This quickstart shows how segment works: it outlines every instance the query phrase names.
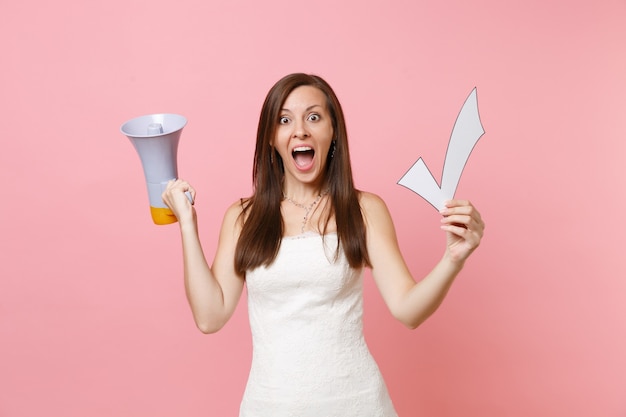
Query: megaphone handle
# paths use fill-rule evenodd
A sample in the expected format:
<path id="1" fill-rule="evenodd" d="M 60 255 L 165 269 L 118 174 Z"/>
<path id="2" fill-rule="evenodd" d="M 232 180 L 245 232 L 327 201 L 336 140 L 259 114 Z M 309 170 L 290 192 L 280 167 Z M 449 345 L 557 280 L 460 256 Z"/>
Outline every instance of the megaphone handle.
<path id="1" fill-rule="evenodd" d="M 192 196 L 190 192 L 189 191 L 185 191 L 185 195 L 186 195 L 189 201 L 193 206 L 194 202 L 194 201 Z"/>

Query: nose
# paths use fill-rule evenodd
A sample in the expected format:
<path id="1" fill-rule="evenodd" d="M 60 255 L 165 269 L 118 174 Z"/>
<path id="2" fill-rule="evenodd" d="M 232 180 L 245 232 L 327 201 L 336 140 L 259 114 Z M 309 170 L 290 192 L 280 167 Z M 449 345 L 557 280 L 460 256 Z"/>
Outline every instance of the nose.
<path id="1" fill-rule="evenodd" d="M 294 125 L 293 137 L 300 138 L 302 139 L 308 137 L 309 135 L 306 125 L 304 121 L 297 121 Z"/>

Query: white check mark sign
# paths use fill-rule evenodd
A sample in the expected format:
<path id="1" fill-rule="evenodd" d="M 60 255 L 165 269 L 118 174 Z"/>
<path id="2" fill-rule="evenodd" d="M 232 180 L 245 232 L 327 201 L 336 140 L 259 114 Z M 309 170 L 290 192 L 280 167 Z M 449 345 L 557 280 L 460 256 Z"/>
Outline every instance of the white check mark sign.
<path id="1" fill-rule="evenodd" d="M 438 210 L 444 208 L 444 202 L 453 198 L 463 170 L 470 155 L 475 145 L 484 133 L 478 111 L 476 88 L 474 88 L 466 100 L 455 122 L 444 161 L 441 184 L 439 185 L 421 157 L 417 161 L 404 175 L 397 183 L 402 185 L 418 194 Z"/>

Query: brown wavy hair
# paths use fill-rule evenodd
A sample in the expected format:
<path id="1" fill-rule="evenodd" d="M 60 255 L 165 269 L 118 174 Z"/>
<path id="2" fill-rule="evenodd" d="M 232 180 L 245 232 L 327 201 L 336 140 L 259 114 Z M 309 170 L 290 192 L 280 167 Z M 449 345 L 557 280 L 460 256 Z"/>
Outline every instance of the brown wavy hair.
<path id="1" fill-rule="evenodd" d="M 263 265 L 267 266 L 271 264 L 277 255 L 284 232 L 284 226 L 280 208 L 283 197 L 282 183 L 284 175 L 283 160 L 270 144 L 275 136 L 281 109 L 290 93 L 300 86 L 314 86 L 324 93 L 334 132 L 333 143 L 329 152 L 323 180 L 323 189 L 328 189 L 330 205 L 322 231 L 324 235 L 329 221 L 334 215 L 336 223 L 338 240 L 351 267 L 357 268 L 365 265 L 370 266 L 367 250 L 365 225 L 359 202 L 359 191 L 355 189 L 351 168 L 345 119 L 341 106 L 336 95 L 328 83 L 319 76 L 300 73 L 284 76 L 269 90 L 260 113 L 253 167 L 253 194 L 248 200 L 242 200 L 242 230 L 236 246 L 235 259 L 235 270 L 244 277 L 246 271 Z"/>

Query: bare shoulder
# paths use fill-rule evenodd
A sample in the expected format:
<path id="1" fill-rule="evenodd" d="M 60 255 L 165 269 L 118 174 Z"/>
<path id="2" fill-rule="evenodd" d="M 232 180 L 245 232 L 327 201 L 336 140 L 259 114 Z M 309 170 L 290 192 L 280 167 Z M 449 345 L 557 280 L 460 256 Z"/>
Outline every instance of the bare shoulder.
<path id="1" fill-rule="evenodd" d="M 361 208 L 366 227 L 367 245 L 372 271 L 384 271 L 380 274 L 376 273 L 374 277 L 389 276 L 389 265 L 402 265 L 401 255 L 399 251 L 395 229 L 388 207 L 382 198 L 374 193 L 362 192 L 360 196 L 360 200 Z"/>
<path id="2" fill-rule="evenodd" d="M 359 201 L 361 206 L 362 212 L 366 221 L 374 220 L 380 217 L 380 216 L 387 217 L 389 216 L 389 212 L 386 204 L 383 199 L 379 196 L 373 193 L 369 192 L 361 191 L 359 195 Z"/>
<path id="3" fill-rule="evenodd" d="M 242 198 L 232 203 L 226 210 L 223 221 L 223 228 L 229 229 L 233 231 L 238 235 L 245 219 L 245 213 L 250 199 Z"/>
<path id="4" fill-rule="evenodd" d="M 366 225 L 367 233 L 370 238 L 374 236 L 380 237 L 383 236 L 395 236 L 395 232 L 393 222 L 388 207 L 382 198 L 375 194 L 368 192 L 360 192 L 360 202 L 362 214 Z"/>

